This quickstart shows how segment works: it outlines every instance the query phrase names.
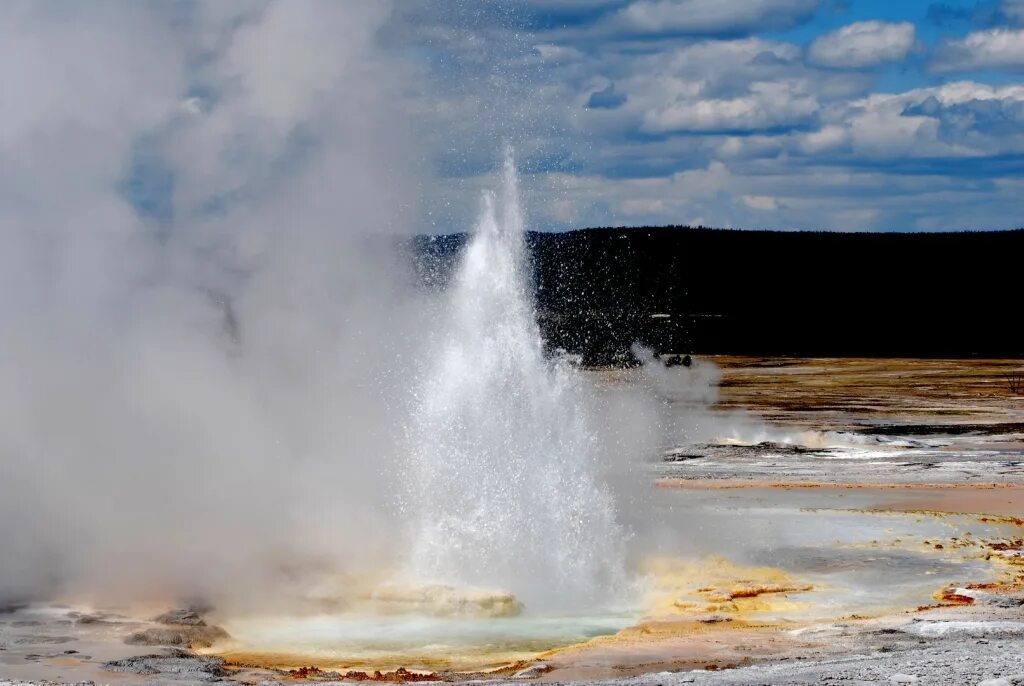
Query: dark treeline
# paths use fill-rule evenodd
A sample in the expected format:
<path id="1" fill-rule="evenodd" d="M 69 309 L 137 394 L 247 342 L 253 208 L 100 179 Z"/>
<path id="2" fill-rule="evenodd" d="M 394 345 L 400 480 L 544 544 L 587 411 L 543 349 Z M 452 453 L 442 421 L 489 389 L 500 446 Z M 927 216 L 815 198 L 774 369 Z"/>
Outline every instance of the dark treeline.
<path id="1" fill-rule="evenodd" d="M 663 353 L 708 353 L 817 356 L 1024 357 L 1020 297 L 1024 280 L 1024 231 L 935 233 L 856 233 L 747 231 L 681 227 L 593 228 L 563 233 L 530 233 L 526 239 L 531 253 L 539 321 L 549 345 L 583 355 L 590 364 L 626 360 L 631 344 L 636 340 Z M 415 243 L 419 276 L 428 287 L 443 287 L 466 236 L 418 237 Z"/>

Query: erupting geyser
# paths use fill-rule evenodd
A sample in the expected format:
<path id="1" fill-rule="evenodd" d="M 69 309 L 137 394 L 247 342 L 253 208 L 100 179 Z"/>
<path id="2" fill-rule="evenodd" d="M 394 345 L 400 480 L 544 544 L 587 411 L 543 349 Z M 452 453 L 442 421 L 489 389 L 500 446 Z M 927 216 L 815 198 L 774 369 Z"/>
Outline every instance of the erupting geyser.
<path id="1" fill-rule="evenodd" d="M 619 526 L 611 493 L 599 480 L 594 437 L 584 398 L 584 383 L 579 372 L 563 361 L 545 356 L 526 273 L 525 233 L 514 161 L 507 151 L 500 191 L 484 193 L 482 212 L 450 288 L 445 314 L 430 366 L 419 388 L 410 433 L 410 475 L 404 505 L 414 522 L 406 573 L 418 582 L 499 589 L 513 593 L 529 610 L 578 609 L 609 605 L 623 585 L 624 530 Z"/>

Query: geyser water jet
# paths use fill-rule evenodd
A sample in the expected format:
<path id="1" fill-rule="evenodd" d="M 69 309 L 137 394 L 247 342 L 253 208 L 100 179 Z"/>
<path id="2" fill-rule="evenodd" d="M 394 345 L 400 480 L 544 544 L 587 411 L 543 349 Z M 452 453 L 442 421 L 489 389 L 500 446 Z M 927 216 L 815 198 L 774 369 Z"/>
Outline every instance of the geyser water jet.
<path id="1" fill-rule="evenodd" d="M 410 471 L 403 505 L 414 521 L 406 574 L 419 582 L 502 589 L 513 593 L 528 610 L 606 607 L 623 587 L 625 530 L 618 524 L 612 494 L 598 476 L 597 452 L 581 373 L 562 360 L 546 358 L 528 281 L 524 223 L 512 150 L 506 152 L 499 190 L 484 193 L 482 210 L 451 285 L 432 360 L 419 388 L 409 435 Z"/>

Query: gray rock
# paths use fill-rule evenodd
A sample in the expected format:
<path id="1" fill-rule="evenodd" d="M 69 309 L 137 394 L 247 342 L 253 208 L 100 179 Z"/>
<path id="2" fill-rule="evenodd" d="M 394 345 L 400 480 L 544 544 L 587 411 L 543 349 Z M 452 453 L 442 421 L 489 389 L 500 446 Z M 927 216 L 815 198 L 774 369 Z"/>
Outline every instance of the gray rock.
<path id="1" fill-rule="evenodd" d="M 72 619 L 75 624 L 82 624 L 80 625 L 102 623 L 106 621 L 107 615 L 102 613 L 88 613 L 84 614 L 72 612 L 73 613 L 68 613 L 68 617 Z"/>
<path id="2" fill-rule="evenodd" d="M 537 663 L 516 672 L 512 676 L 513 679 L 529 679 L 538 677 L 551 670 L 551 668 L 546 663 Z"/>
<path id="3" fill-rule="evenodd" d="M 7 614 L 12 614 L 28 606 L 28 602 L 13 600 L 0 600 L 0 615 Z"/>
<path id="4" fill-rule="evenodd" d="M 1024 674 L 1017 674 L 1004 677 L 989 679 L 979 682 L 977 686 L 1020 686 L 1024 685 Z"/>
<path id="5" fill-rule="evenodd" d="M 1016 608 L 1024 606 L 1024 596 L 1012 595 L 986 594 L 976 597 L 976 601 L 989 605 L 1002 608 Z"/>
<path id="6" fill-rule="evenodd" d="M 720 614 L 710 614 L 696 618 L 698 622 L 708 624 L 733 622 L 732 618 L 728 616 Z"/>
<path id="7" fill-rule="evenodd" d="M 177 626 L 153 627 L 132 634 L 125 639 L 125 643 L 131 645 L 166 646 L 175 646 L 195 648 L 204 648 L 209 647 L 222 640 L 229 638 L 229 634 L 221 628 L 216 626 L 201 626 L 179 625 Z"/>
<path id="8" fill-rule="evenodd" d="M 201 681 L 214 681 L 225 675 L 224 660 L 217 657 L 196 655 L 180 650 L 171 650 L 166 653 L 131 657 L 104 663 L 103 669 L 114 672 L 143 676 L 162 675 L 182 676 Z"/>
<path id="9" fill-rule="evenodd" d="M 75 641 L 74 637 L 68 636 L 33 635 L 16 638 L 13 643 L 17 645 L 56 645 L 68 643 Z"/>
<path id="10" fill-rule="evenodd" d="M 199 612 L 191 608 L 181 608 L 168 611 L 154 618 L 153 621 L 161 624 L 172 625 L 197 626 L 206 626 L 205 622 L 202 618 Z"/>

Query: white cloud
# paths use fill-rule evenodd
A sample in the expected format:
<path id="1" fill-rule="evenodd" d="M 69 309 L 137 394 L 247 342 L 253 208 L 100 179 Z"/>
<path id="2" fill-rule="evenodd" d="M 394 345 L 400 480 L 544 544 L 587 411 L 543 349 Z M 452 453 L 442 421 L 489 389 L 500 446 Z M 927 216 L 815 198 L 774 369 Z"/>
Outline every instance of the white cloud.
<path id="1" fill-rule="evenodd" d="M 942 230 L 960 226 L 984 226 L 1007 229 L 1007 216 L 1014 216 L 1021 183 L 1005 179 L 993 184 L 964 182 L 957 174 L 932 171 L 895 174 L 872 165 L 849 165 L 849 157 L 825 156 L 788 165 L 783 158 L 738 161 L 727 165 L 714 160 L 705 167 L 642 179 L 624 179 L 568 174 L 559 185 L 563 197 L 575 206 L 571 226 L 631 226 L 646 224 L 706 224 L 720 227 L 863 230 L 890 228 Z M 546 183 L 540 178 L 530 178 L 530 184 Z M 866 150 L 851 154 L 868 158 Z"/>
<path id="2" fill-rule="evenodd" d="M 720 86 L 727 89 L 756 80 L 765 80 L 769 77 L 789 77 L 800 68 L 797 62 L 800 52 L 797 46 L 789 43 L 753 38 L 731 40 L 704 40 L 625 62 L 635 77 L 634 82 L 641 82 L 645 79 L 673 79 L 675 83 L 687 85 L 682 89 L 684 94 L 693 94 L 695 85 L 702 88 Z"/>
<path id="3" fill-rule="evenodd" d="M 842 126 L 834 125 L 827 125 L 818 130 L 803 135 L 799 142 L 800 148 L 807 154 L 815 155 L 835 150 L 846 144 L 849 138 L 847 129 Z"/>
<path id="4" fill-rule="evenodd" d="M 1024 137 L 1018 124 L 1015 133 L 1007 134 L 990 129 L 994 117 L 1005 116 L 1003 107 L 1024 106 L 1024 85 L 996 87 L 964 80 L 938 87 L 917 89 L 895 94 L 875 94 L 850 104 L 849 109 L 842 115 L 855 153 L 877 159 L 910 158 L 927 159 L 983 157 L 1019 151 L 1024 152 Z"/>
<path id="5" fill-rule="evenodd" d="M 861 228 L 960 225 L 973 210 L 966 199 L 985 198 L 984 215 L 972 223 L 1003 226 L 1012 194 L 992 184 L 1019 169 L 1012 156 L 1024 153 L 1024 111 L 1011 88 L 964 83 L 894 92 L 878 92 L 877 74 L 868 69 L 838 69 L 813 62 L 806 47 L 760 37 L 663 39 L 672 31 L 697 35 L 694 17 L 649 14 L 646 31 L 624 25 L 623 14 L 610 12 L 602 24 L 542 33 L 529 47 L 545 42 L 585 49 L 586 60 L 554 61 L 526 78 L 515 104 L 554 115 L 527 131 L 525 138 L 555 134 L 577 170 L 555 193 L 562 205 L 553 205 L 538 173 L 531 197 L 532 214 L 543 227 L 684 222 L 697 216 L 716 225 Z M 850 38 L 848 65 L 912 55 L 917 43 L 905 25 L 877 22 L 834 33 Z M 634 10 L 680 10 L 696 3 L 633 3 Z M 613 40 L 598 43 L 590 39 L 614 17 L 619 23 Z M 613 107 L 587 107 L 594 92 L 614 94 Z M 754 209 L 743 197 L 776 199 L 775 211 Z M 488 115 L 482 110 L 460 117 L 470 132 Z M 487 103 L 492 96 L 486 88 L 472 92 L 472 100 Z M 914 64 L 910 64 L 900 82 L 915 80 Z M 466 137 L 458 134 L 447 147 L 456 149 Z M 982 185 L 992 189 L 989 194 L 967 191 Z M 737 6 L 723 1 L 723 11 Z M 696 18 L 710 22 L 714 14 Z"/>
<path id="6" fill-rule="evenodd" d="M 534 48 L 542 60 L 546 62 L 561 62 L 580 59 L 584 56 L 581 51 L 573 47 L 554 44 L 546 44 L 542 43 L 534 46 Z"/>
<path id="7" fill-rule="evenodd" d="M 617 67 L 626 72 L 615 80 L 615 92 L 624 96 L 624 102 L 611 117 L 588 113 L 587 124 L 598 121 L 658 134 L 685 133 L 709 134 L 766 131 L 812 123 L 820 106 L 816 93 L 849 90 L 837 85 L 849 79 L 849 75 L 809 70 L 800 59 L 800 48 L 790 43 L 749 38 L 736 40 L 705 40 L 650 55 L 622 58 Z"/>
<path id="8" fill-rule="evenodd" d="M 764 158 L 773 158 L 785 150 L 786 137 L 770 133 L 756 134 L 728 135 L 723 138 L 713 137 L 717 140 L 722 140 L 714 149 L 718 158 L 725 160 L 744 160 Z"/>
<path id="9" fill-rule="evenodd" d="M 965 71 L 986 68 L 1024 68 L 1024 29 L 1000 27 L 971 33 L 962 39 L 946 41 L 937 48 L 933 63 L 934 68 L 941 71 Z"/>
<path id="10" fill-rule="evenodd" d="M 815 96 L 808 91 L 806 82 L 799 80 L 756 82 L 750 85 L 747 93 L 739 97 L 727 98 L 698 99 L 673 103 L 645 115 L 642 127 L 645 131 L 661 133 L 675 131 L 704 132 L 753 131 L 798 125 L 807 122 L 818 110 L 819 106 Z"/>
<path id="11" fill-rule="evenodd" d="M 905 59 L 914 45 L 915 37 L 915 26 L 910 22 L 892 23 L 877 21 L 864 21 L 851 24 L 817 38 L 811 45 L 808 52 L 809 58 L 813 63 L 834 68 L 864 68 Z"/>
<path id="12" fill-rule="evenodd" d="M 741 199 L 746 206 L 752 209 L 760 211 L 776 211 L 779 207 L 778 203 L 775 197 L 771 196 L 757 195 L 742 195 Z"/>
<path id="13" fill-rule="evenodd" d="M 644 144 L 621 144 L 606 152 L 628 159 L 707 160 L 701 168 L 638 179 L 578 177 L 563 187 L 576 208 L 572 226 L 686 223 L 696 216 L 716 226 L 859 229 L 894 228 L 945 229 L 960 226 L 1005 227 L 1014 213 L 1016 184 L 1006 182 L 1007 172 L 985 166 L 983 182 L 960 170 L 976 168 L 976 160 L 1024 153 L 1024 84 L 996 87 L 966 80 L 941 86 L 831 101 L 817 112 L 823 124 L 815 131 L 770 132 L 742 135 L 681 136 Z"/>
<path id="14" fill-rule="evenodd" d="M 930 143 L 935 140 L 938 129 L 938 122 L 931 118 L 918 116 L 904 116 L 887 107 L 870 110 L 855 116 L 849 122 L 852 146 L 856 152 L 877 159 L 896 158 L 924 154 Z"/>
<path id="15" fill-rule="evenodd" d="M 777 29 L 791 26 L 807 18 L 820 5 L 820 0 L 639 0 L 620 10 L 612 19 L 615 25 L 626 31 L 649 33 L 686 33 L 698 35 L 747 33 L 756 30 Z"/>

